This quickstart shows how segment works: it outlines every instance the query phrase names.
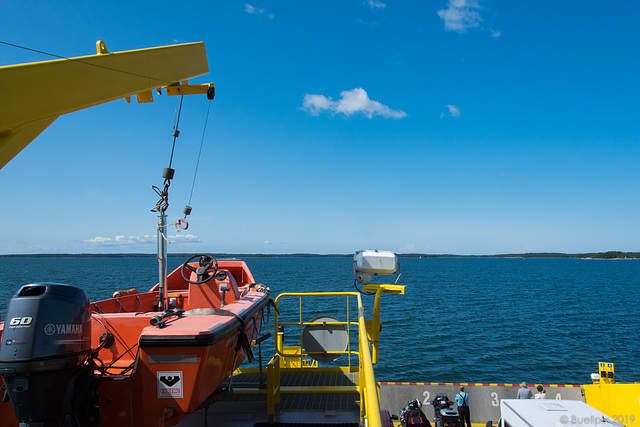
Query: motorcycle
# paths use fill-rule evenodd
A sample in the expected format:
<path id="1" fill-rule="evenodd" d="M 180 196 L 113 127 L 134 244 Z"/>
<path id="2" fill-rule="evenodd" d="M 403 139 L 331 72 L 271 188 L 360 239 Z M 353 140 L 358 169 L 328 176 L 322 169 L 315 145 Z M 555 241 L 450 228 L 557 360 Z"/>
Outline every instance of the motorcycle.
<path id="1" fill-rule="evenodd" d="M 453 403 L 445 394 L 439 394 L 434 400 L 429 403 L 434 407 L 435 425 L 437 427 L 460 427 L 461 425 L 459 421 L 459 414 L 457 410 L 450 407 Z"/>
<path id="2" fill-rule="evenodd" d="M 400 419 L 402 427 L 431 427 L 431 425 L 427 418 L 421 409 L 422 404 L 419 399 L 412 399 L 400 412 Z"/>

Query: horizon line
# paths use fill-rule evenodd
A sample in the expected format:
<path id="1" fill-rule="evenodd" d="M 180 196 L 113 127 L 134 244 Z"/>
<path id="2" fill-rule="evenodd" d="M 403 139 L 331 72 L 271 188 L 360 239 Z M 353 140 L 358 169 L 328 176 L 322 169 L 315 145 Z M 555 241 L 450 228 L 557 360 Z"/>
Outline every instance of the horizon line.
<path id="1" fill-rule="evenodd" d="M 597 255 L 633 255 L 634 258 L 640 258 L 640 252 L 628 251 L 606 251 L 602 252 L 585 252 L 577 253 L 555 252 L 531 252 L 515 253 L 477 254 L 449 254 L 445 253 L 437 254 L 421 253 L 417 252 L 395 253 L 398 257 L 534 257 L 538 256 L 543 257 L 585 257 Z M 124 252 L 92 253 L 82 252 L 80 253 L 28 253 L 0 254 L 0 257 L 96 257 L 104 256 L 111 257 L 125 257 L 129 256 L 134 257 L 157 257 L 157 254 L 152 252 L 136 252 L 128 253 Z M 328 254 L 305 252 L 279 253 L 275 254 L 265 253 L 242 253 L 220 252 L 210 252 L 212 255 L 228 257 L 286 257 L 307 256 L 330 257 L 346 257 L 353 256 L 354 253 L 328 253 Z M 168 256 L 180 256 L 191 255 L 193 252 L 177 252 L 168 254 Z"/>

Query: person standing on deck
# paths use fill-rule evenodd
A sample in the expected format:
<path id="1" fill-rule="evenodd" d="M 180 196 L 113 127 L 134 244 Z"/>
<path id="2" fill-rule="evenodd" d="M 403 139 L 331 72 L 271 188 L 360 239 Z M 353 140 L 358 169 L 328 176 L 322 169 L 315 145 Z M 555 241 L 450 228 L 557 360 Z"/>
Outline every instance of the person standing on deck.
<path id="1" fill-rule="evenodd" d="M 471 427 L 470 419 L 469 402 L 469 397 L 468 393 L 464 392 L 464 386 L 460 386 L 460 392 L 454 397 L 458 405 L 459 418 L 461 426 L 464 427 L 466 420 L 466 426 Z"/>
<path id="2" fill-rule="evenodd" d="M 517 399 L 531 399 L 533 396 L 531 391 L 527 387 L 527 383 L 523 382 L 520 389 L 518 389 L 517 395 Z"/>

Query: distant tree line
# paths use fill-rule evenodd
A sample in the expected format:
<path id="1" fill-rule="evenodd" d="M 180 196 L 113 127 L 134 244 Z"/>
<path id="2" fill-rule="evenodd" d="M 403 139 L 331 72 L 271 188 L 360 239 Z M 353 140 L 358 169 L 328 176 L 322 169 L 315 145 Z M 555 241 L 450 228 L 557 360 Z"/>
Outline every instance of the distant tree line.
<path id="1" fill-rule="evenodd" d="M 536 253 L 482 255 L 431 254 L 413 253 L 400 253 L 396 255 L 401 258 L 446 258 L 463 257 L 486 258 L 571 258 L 594 259 L 640 259 L 640 252 L 633 252 L 607 251 L 609 252 L 586 253 L 576 254 L 550 252 Z M 70 258 L 131 257 L 156 257 L 156 254 L 134 253 L 92 254 L 82 253 L 84 254 L 16 254 L 0 255 L 0 258 L 5 257 L 47 257 Z M 248 258 L 255 257 L 264 258 L 287 257 L 352 257 L 354 253 L 348 254 L 319 254 L 305 253 L 283 254 L 244 254 L 212 253 L 213 256 L 223 258 Z M 169 256 L 174 257 L 182 257 L 187 258 L 193 255 L 189 253 L 170 253 Z"/>
<path id="2" fill-rule="evenodd" d="M 424 258 L 447 257 L 470 257 L 493 258 L 568 258 L 591 259 L 640 259 L 640 252 L 606 251 L 608 252 L 584 253 L 577 254 L 549 252 L 537 253 L 526 253 L 506 254 L 484 255 L 455 255 L 447 254 L 439 255 L 414 253 L 406 254 L 399 254 L 400 257 L 411 258 Z"/>

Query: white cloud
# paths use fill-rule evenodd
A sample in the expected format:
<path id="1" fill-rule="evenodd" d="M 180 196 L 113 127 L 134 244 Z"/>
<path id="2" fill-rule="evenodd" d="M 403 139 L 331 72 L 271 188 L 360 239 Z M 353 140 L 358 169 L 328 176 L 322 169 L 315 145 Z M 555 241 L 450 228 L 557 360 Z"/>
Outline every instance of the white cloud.
<path id="1" fill-rule="evenodd" d="M 437 12 L 440 18 L 444 20 L 444 25 L 447 30 L 456 31 L 463 34 L 469 28 L 479 27 L 483 20 L 478 11 L 481 7 L 477 0 L 448 0 L 448 8 L 439 10 Z"/>
<path id="2" fill-rule="evenodd" d="M 501 32 L 499 31 L 491 30 L 492 37 L 497 38 L 501 36 Z"/>
<path id="3" fill-rule="evenodd" d="M 329 110 L 333 109 L 333 104 L 335 104 L 331 99 L 326 97 L 322 95 L 315 95 L 305 94 L 303 104 L 303 109 L 310 111 L 312 115 L 316 116 L 320 114 L 324 110 Z"/>
<path id="4" fill-rule="evenodd" d="M 104 244 L 112 241 L 114 239 L 101 237 L 100 238 L 99 236 L 92 239 L 82 241 L 86 243 L 97 244 Z"/>
<path id="5" fill-rule="evenodd" d="M 84 243 L 96 246 L 118 246 L 141 245 L 156 243 L 156 235 L 134 236 L 125 236 L 119 235 L 114 238 L 106 237 L 97 237 L 83 241 Z M 167 236 L 167 238 L 170 242 L 195 243 L 200 243 L 201 241 L 197 236 L 190 234 L 179 234 Z"/>
<path id="6" fill-rule="evenodd" d="M 458 108 L 454 105 L 449 104 L 447 107 L 452 117 L 458 118 L 462 115 L 461 114 Z"/>
<path id="7" fill-rule="evenodd" d="M 253 6 L 249 4 L 245 4 L 245 6 L 244 11 L 250 14 L 260 15 L 264 15 L 268 17 L 269 19 L 273 19 L 274 15 L 270 13 L 271 14 L 266 14 L 266 10 L 263 8 L 258 8 Z"/>
<path id="8" fill-rule="evenodd" d="M 98 246 L 121 246 L 152 243 L 155 243 L 156 239 L 155 236 L 148 235 L 142 236 L 131 236 L 127 237 L 121 235 L 114 238 L 104 237 L 99 236 L 88 240 L 85 240 L 82 242 Z"/>
<path id="9" fill-rule="evenodd" d="M 197 243 L 201 243 L 201 241 L 197 236 L 190 234 L 176 234 L 178 235 L 173 235 L 167 237 L 170 242 L 180 242 Z"/>
<path id="10" fill-rule="evenodd" d="M 245 4 L 245 12 L 249 13 L 250 14 L 261 14 L 265 12 L 265 9 L 263 8 L 257 8 L 249 4 Z"/>
<path id="11" fill-rule="evenodd" d="M 375 0 L 368 0 L 367 3 L 372 9 L 378 9 L 376 8 L 382 9 L 386 7 L 386 4 L 382 3 L 381 1 Z"/>
<path id="12" fill-rule="evenodd" d="M 361 88 L 356 88 L 351 90 L 341 92 L 341 99 L 337 101 L 333 101 L 330 97 L 326 97 L 322 95 L 317 95 L 305 94 L 302 109 L 309 111 L 312 115 L 317 116 L 323 111 L 328 111 L 335 114 L 340 113 L 350 116 L 357 113 L 361 113 L 371 119 L 374 115 L 378 115 L 388 118 L 394 118 L 396 119 L 406 117 L 406 113 L 399 110 L 394 110 L 379 102 L 370 100 L 365 90 Z"/>

